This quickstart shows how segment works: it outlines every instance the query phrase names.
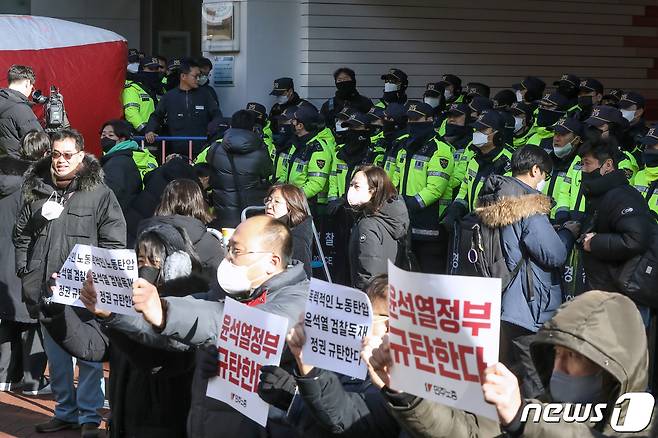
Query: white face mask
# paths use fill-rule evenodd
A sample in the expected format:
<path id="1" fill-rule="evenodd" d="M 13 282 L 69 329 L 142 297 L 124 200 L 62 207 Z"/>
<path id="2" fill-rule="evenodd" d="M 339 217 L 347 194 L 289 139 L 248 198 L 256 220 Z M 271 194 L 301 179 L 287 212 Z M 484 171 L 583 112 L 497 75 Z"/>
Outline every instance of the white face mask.
<path id="1" fill-rule="evenodd" d="M 453 96 L 453 94 L 450 89 L 445 89 L 444 92 L 444 96 L 446 100 L 450 100 Z"/>
<path id="2" fill-rule="evenodd" d="M 523 127 L 525 120 L 525 118 L 523 117 L 514 117 L 515 119 L 514 129 L 514 133 L 518 133 Z"/>
<path id="3" fill-rule="evenodd" d="M 343 132 L 348 130 L 348 128 L 342 126 L 343 121 L 337 121 L 335 125 L 335 131 L 338 132 Z"/>
<path id="4" fill-rule="evenodd" d="M 399 90 L 400 88 L 399 84 L 392 83 L 388 82 L 387 81 L 384 85 L 384 91 L 387 92 L 394 92 Z"/>
<path id="5" fill-rule="evenodd" d="M 354 207 L 365 204 L 370 201 L 372 195 L 369 190 L 365 189 L 358 190 L 353 187 L 350 187 L 347 194 L 347 200 L 349 205 Z"/>
<path id="6" fill-rule="evenodd" d="M 516 95 L 517 102 L 521 102 L 525 99 L 523 99 L 523 95 L 520 90 L 516 90 L 515 95 L 516 93 Z"/>
<path id="7" fill-rule="evenodd" d="M 623 117 L 630 122 L 635 118 L 635 111 L 631 110 L 622 110 L 624 109 L 620 110 Z"/>
<path id="8" fill-rule="evenodd" d="M 282 105 L 288 102 L 288 96 L 284 94 L 285 95 L 280 95 L 275 97 L 275 100 L 277 104 Z"/>
<path id="9" fill-rule="evenodd" d="M 207 84 L 209 79 L 207 75 L 200 75 L 198 79 L 198 84 L 199 86 L 203 86 Z"/>
<path id="10" fill-rule="evenodd" d="M 131 63 L 127 65 L 127 71 L 131 73 L 137 73 L 139 69 L 139 63 Z"/>
<path id="11" fill-rule="evenodd" d="M 433 107 L 433 108 L 437 108 L 438 107 L 440 102 L 440 98 L 434 97 L 425 97 L 424 100 L 425 103 Z"/>
<path id="12" fill-rule="evenodd" d="M 473 137 L 472 144 L 477 147 L 480 148 L 484 146 L 488 143 L 488 135 L 478 131 L 477 131 L 473 133 Z"/>
<path id="13" fill-rule="evenodd" d="M 557 147 L 553 146 L 553 150 L 557 158 L 563 158 L 567 156 L 571 153 L 574 148 L 574 147 L 571 142 L 561 147 Z"/>
<path id="14" fill-rule="evenodd" d="M 41 213 L 44 218 L 49 221 L 56 219 L 60 216 L 64 208 L 63 205 L 57 202 L 57 195 L 54 191 L 43 205 L 41 209 Z M 51 200 L 54 196 L 55 200 Z"/>
<path id="15" fill-rule="evenodd" d="M 220 264 L 217 271 L 217 279 L 220 287 L 228 294 L 232 296 L 242 295 L 251 292 L 253 283 L 263 277 L 264 275 L 252 280 L 249 277 L 248 272 L 251 267 L 263 261 L 265 259 L 262 259 L 248 266 L 239 266 L 232 263 L 227 259 L 225 257 Z"/>
<path id="16" fill-rule="evenodd" d="M 542 179 L 537 185 L 536 190 L 540 192 L 543 192 L 544 189 L 546 184 L 546 180 L 544 179 Z"/>

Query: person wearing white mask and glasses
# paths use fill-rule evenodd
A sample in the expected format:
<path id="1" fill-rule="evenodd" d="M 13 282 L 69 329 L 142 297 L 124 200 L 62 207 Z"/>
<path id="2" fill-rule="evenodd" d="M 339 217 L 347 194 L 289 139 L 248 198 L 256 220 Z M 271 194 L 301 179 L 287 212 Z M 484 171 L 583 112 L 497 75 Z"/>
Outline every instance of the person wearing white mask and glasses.
<path id="1" fill-rule="evenodd" d="M 290 230 L 279 220 L 264 215 L 249 218 L 238 226 L 229 241 L 227 255 L 218 268 L 217 275 L 220 289 L 190 296 L 160 298 L 156 287 L 143 279 L 138 279 L 133 286 L 134 309 L 141 313 L 147 323 L 135 328 L 137 336 L 146 344 L 163 336 L 197 346 L 212 343 L 212 348 L 200 350 L 213 358 L 199 357 L 192 386 L 192 405 L 188 419 L 188 436 L 201 437 L 216 436 L 219 424 L 224 436 L 258 436 L 267 432 L 255 422 L 239 421 L 240 415 L 228 405 L 206 396 L 207 379 L 202 377 L 204 364 L 211 363 L 217 364 L 217 351 L 215 343 L 222 325 L 225 298 L 229 297 L 249 306 L 287 318 L 289 329 L 296 323 L 305 306 L 309 290 L 309 283 L 302 263 L 292 259 L 293 242 Z M 292 358 L 285 352 L 280 366 L 291 373 L 293 365 Z M 270 417 L 268 427 L 277 421 Z"/>
<path id="2" fill-rule="evenodd" d="M 622 147 L 626 150 L 631 151 L 635 158 L 640 162 L 641 154 L 640 140 L 647 134 L 649 128 L 644 117 L 645 111 L 645 100 L 643 96 L 633 91 L 629 91 L 622 94 L 621 98 L 619 102 L 619 106 L 622 116 L 628 121 L 630 126 L 625 131 L 620 142 Z"/>

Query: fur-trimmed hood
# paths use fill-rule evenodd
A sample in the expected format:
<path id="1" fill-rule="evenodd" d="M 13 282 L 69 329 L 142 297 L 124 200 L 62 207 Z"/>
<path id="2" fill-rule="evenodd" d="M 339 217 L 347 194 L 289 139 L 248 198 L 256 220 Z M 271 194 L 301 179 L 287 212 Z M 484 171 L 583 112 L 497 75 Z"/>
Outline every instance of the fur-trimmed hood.
<path id="1" fill-rule="evenodd" d="M 26 201 L 30 202 L 42 197 L 47 197 L 51 195 L 54 189 L 51 183 L 51 178 L 50 169 L 52 161 L 52 157 L 46 157 L 32 164 L 25 175 L 25 182 L 23 186 L 23 195 Z M 73 184 L 74 191 L 91 191 L 103 184 L 104 178 L 104 174 L 101 166 L 98 160 L 92 155 L 86 154 L 82 162 L 84 166 L 71 184 Z"/>
<path id="2" fill-rule="evenodd" d="M 551 199 L 523 183 L 516 178 L 494 175 L 487 180 L 478 199 L 478 207 L 476 213 L 483 223 L 492 228 L 499 228 L 509 226 L 525 218 L 538 214 L 548 215 L 551 209 Z"/>

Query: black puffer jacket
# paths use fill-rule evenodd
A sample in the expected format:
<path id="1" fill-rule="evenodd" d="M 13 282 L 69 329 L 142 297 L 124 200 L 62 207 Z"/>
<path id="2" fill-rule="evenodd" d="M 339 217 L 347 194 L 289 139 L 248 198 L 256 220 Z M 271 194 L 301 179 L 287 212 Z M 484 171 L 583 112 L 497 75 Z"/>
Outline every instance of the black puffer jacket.
<path id="1" fill-rule="evenodd" d="M 189 179 L 197 181 L 193 168 L 188 161 L 182 158 L 176 157 L 167 162 L 156 169 L 146 174 L 144 178 L 144 189 L 138 194 L 133 199 L 125 214 L 128 233 L 127 243 L 129 248 L 133 248 L 139 224 L 143 219 L 152 217 L 161 200 L 162 195 L 167 185 L 171 182 L 177 179 Z"/>
<path id="2" fill-rule="evenodd" d="M 124 214 L 127 210 L 131 202 L 142 189 L 142 180 L 138 169 L 133 158 L 133 151 L 137 149 L 125 149 L 103 155 L 100 160 L 105 176 L 105 182 L 112 190 L 115 194 Z M 134 147 L 138 148 L 136 142 Z"/>
<path id="3" fill-rule="evenodd" d="M 22 192 L 24 201 L 14 229 L 13 239 L 16 249 L 16 269 L 22 281 L 23 298 L 32 316 L 36 317 L 36 307 L 46 282 L 52 273 L 59 271 L 75 244 L 91 245 L 107 249 L 125 248 L 126 224 L 118 202 L 114 194 L 103 182 L 103 172 L 98 161 L 92 155 L 86 155 L 81 164 L 82 168 L 66 190 L 56 189 L 50 174 L 51 158 L 46 157 L 33 164 L 25 175 L 25 181 Z M 48 222 L 42 215 L 41 208 L 54 191 L 65 199 L 64 208 L 59 217 Z"/>
<path id="4" fill-rule="evenodd" d="M 21 322 L 37 322 L 30 318 L 26 307 L 21 298 L 21 282 L 16 273 L 14 248 L 12 240 L 12 232 L 21 204 L 21 195 L 20 190 L 23 180 L 23 174 L 30 167 L 30 162 L 8 156 L 0 157 L 0 244 L 3 249 L 0 253 L 0 320 L 5 320 Z"/>
<path id="5" fill-rule="evenodd" d="M 239 223 L 242 210 L 249 206 L 261 206 L 267 191 L 269 178 L 272 173 L 272 164 L 267 149 L 262 140 L 256 133 L 248 130 L 231 128 L 227 130 L 222 141 L 214 144 L 208 152 L 208 162 L 211 166 L 213 171 L 210 182 L 213 192 L 213 204 L 217 217 L 217 228 L 226 227 L 235 228 Z"/>
<path id="6" fill-rule="evenodd" d="M 21 93 L 17 91 L 9 89 L 0 89 L 0 153 L 5 153 L 16 158 L 20 157 L 18 152 L 22 138 L 31 130 L 43 130 L 31 108 L 28 99 Z"/>
<path id="7" fill-rule="evenodd" d="M 171 216 L 155 216 L 145 220 L 140 223 L 138 229 L 138 235 L 144 229 L 153 225 L 165 223 L 185 230 L 196 251 L 201 263 L 203 271 L 203 276 L 207 281 L 207 288 L 203 290 L 189 292 L 205 292 L 210 286 L 217 283 L 217 269 L 225 255 L 225 250 L 218 238 L 208 232 L 206 226 L 196 218 L 178 215 Z"/>
<path id="8" fill-rule="evenodd" d="M 407 234 L 409 227 L 409 217 L 405 203 L 400 196 L 396 197 L 384 203 L 380 211 L 374 214 L 361 214 L 357 219 L 350 233 L 349 254 L 352 286 L 359 289 L 365 289 L 372 277 L 387 272 L 389 259 L 395 263 L 398 257 L 399 243 Z"/>
<path id="9" fill-rule="evenodd" d="M 87 310 L 66 306 L 51 306 L 58 310 L 48 315 L 42 314 L 40 319 L 55 341 L 71 354 L 81 359 L 100 362 L 109 360 L 111 368 L 108 395 L 112 410 L 109 438 L 177 438 L 185 436 L 186 420 L 191 402 L 190 390 L 194 368 L 194 352 L 168 351 L 139 344 L 131 337 L 111 328 L 113 316 L 106 320 L 97 321 Z M 157 289 L 162 296 L 181 296 L 203 289 L 206 280 L 193 274 L 190 276 L 169 281 Z M 118 318 L 142 318 L 122 316 Z"/>

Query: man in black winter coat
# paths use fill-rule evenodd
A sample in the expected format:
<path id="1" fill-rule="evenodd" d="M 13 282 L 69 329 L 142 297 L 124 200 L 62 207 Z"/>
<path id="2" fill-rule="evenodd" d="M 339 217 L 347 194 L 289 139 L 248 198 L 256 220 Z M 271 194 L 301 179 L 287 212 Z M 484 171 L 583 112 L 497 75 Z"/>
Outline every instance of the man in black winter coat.
<path id="1" fill-rule="evenodd" d="M 217 218 L 213 224 L 215 228 L 220 229 L 224 227 L 234 228 L 240 223 L 241 213 L 245 207 L 262 205 L 269 186 L 269 179 L 272 174 L 272 163 L 267 149 L 261 136 L 254 131 L 255 123 L 255 116 L 247 110 L 239 110 L 233 116 L 231 122 L 231 128 L 227 130 L 222 140 L 216 142 L 208 151 L 207 159 L 212 171 L 210 182 L 212 190 L 212 200 Z"/>
<path id="2" fill-rule="evenodd" d="M 208 124 L 213 120 L 218 113 L 219 109 L 217 102 L 207 88 L 199 87 L 198 79 L 201 73 L 197 64 L 190 60 L 181 63 L 179 85 L 164 95 L 151 115 L 145 129 L 145 137 L 149 143 L 154 143 L 156 136 L 156 132 L 161 130 L 166 123 L 170 136 L 195 136 L 206 137 Z M 169 147 L 167 153 L 176 153 L 188 155 L 188 141 L 173 141 Z M 194 141 L 193 146 L 193 157 L 199 153 L 203 147 L 204 141 Z"/>
<path id="3" fill-rule="evenodd" d="M 586 208 L 587 219 L 583 228 L 583 234 L 580 239 L 584 250 L 584 264 L 589 289 L 610 290 L 617 290 L 615 280 L 618 276 L 619 268 L 627 261 L 636 256 L 644 253 L 649 248 L 651 230 L 654 223 L 647 204 L 642 195 L 630 185 L 623 170 L 617 168 L 619 151 L 613 140 L 593 143 L 588 142 L 583 145 L 579 152 L 582 159 L 582 187 L 587 201 Z"/>
<path id="4" fill-rule="evenodd" d="M 28 98 L 31 94 L 35 83 L 35 74 L 30 66 L 12 65 L 8 72 L 8 88 L 0 90 L 0 154 L 7 154 L 19 159 L 19 148 L 23 137 L 31 130 L 43 130 L 31 108 Z"/>
<path id="5" fill-rule="evenodd" d="M 361 95 L 356 88 L 356 77 L 355 73 L 352 69 L 345 67 L 341 67 L 335 71 L 333 75 L 336 87 L 335 97 L 329 98 L 322 106 L 320 112 L 325 121 L 326 126 L 330 128 L 335 132 L 336 122 L 335 116 L 348 108 L 361 113 L 367 113 L 373 105 L 371 99 Z"/>

